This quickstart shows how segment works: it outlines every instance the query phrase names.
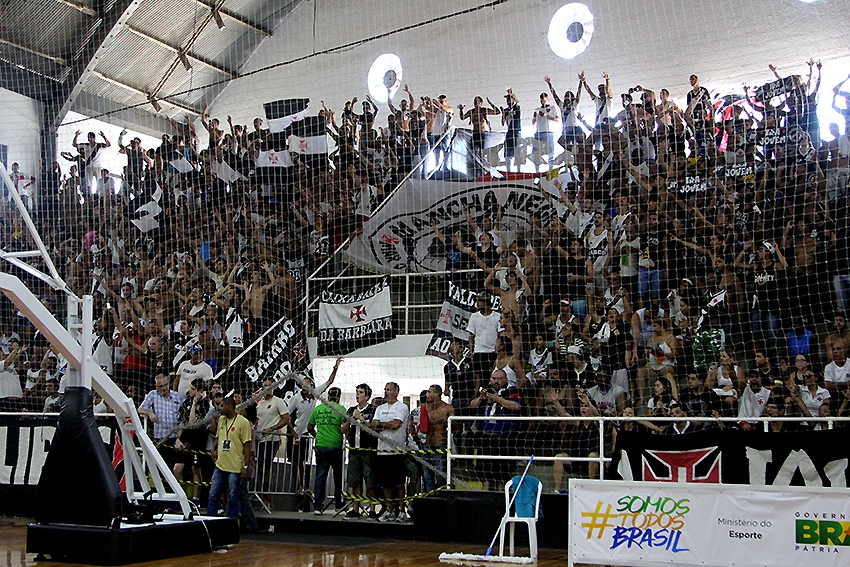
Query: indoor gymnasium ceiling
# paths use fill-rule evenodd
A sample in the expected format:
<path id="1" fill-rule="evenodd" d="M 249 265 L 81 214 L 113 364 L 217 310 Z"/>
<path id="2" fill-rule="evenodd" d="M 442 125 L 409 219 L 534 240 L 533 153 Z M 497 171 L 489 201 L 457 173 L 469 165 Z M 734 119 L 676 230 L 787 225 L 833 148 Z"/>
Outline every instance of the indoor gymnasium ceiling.
<path id="1" fill-rule="evenodd" d="M 275 27 L 302 0 L 0 0 L 0 86 L 44 102 L 46 111 L 56 124 L 71 110 L 90 116 L 106 115 L 105 120 L 124 123 L 143 130 L 161 131 L 163 117 L 181 118 L 186 114 L 196 118 L 205 103 L 212 101 L 227 81 L 239 75 L 241 67 L 263 40 L 273 36 Z"/>

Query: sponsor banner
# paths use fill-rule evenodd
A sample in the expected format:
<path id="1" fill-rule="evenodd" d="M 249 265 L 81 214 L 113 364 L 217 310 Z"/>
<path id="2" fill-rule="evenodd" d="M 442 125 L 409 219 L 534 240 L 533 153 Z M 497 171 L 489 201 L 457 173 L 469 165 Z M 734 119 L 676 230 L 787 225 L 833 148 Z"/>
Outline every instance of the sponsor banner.
<path id="1" fill-rule="evenodd" d="M 469 335 L 466 329 L 470 317 L 477 309 L 478 293 L 461 287 L 451 282 L 447 282 L 448 288 L 447 297 L 442 306 L 434 334 L 424 354 L 446 359 L 450 359 L 449 348 L 453 338 L 460 339 L 465 347 L 468 342 Z M 501 311 L 501 298 L 491 295 L 491 310 Z"/>
<path id="2" fill-rule="evenodd" d="M 543 226 L 547 226 L 556 214 L 539 189 L 530 181 L 498 182 L 454 182 L 419 180 L 409 180 L 364 223 L 363 233 L 354 238 L 343 256 L 350 262 L 385 273 L 442 271 L 445 267 L 445 247 L 440 243 L 431 227 L 431 219 L 435 220 L 443 234 L 454 234 L 455 230 L 468 227 L 464 210 L 466 205 L 472 217 L 480 220 L 484 215 L 494 216 L 496 208 L 501 207 L 502 232 L 508 241 L 512 241 L 517 231 L 529 227 L 529 219 L 533 213 L 540 213 Z"/>
<path id="3" fill-rule="evenodd" d="M 683 435 L 662 436 L 623 431 L 619 433 L 609 473 L 612 478 L 626 480 L 790 486 L 850 487 L 850 446 L 845 429 L 770 434 L 714 428 Z"/>
<path id="4" fill-rule="evenodd" d="M 803 84 L 801 75 L 791 75 L 763 85 L 755 90 L 755 99 L 760 102 L 764 102 L 768 101 L 774 97 L 789 93 Z"/>
<path id="5" fill-rule="evenodd" d="M 317 353 L 321 356 L 345 354 L 364 347 L 388 341 L 396 337 L 392 319 L 391 293 L 385 278 L 380 282 L 362 293 L 346 294 L 323 291 L 319 307 L 319 332 Z"/>
<path id="6" fill-rule="evenodd" d="M 833 489 L 792 487 L 752 487 L 603 481 L 571 479 L 569 489 L 569 563 L 639 566 L 750 566 L 795 567 L 804 564 L 810 567 L 835 567 L 846 564 L 850 558 L 850 501 L 842 491 Z"/>
<path id="7" fill-rule="evenodd" d="M 246 378 L 251 382 L 260 382 L 267 378 L 275 382 L 280 382 L 284 377 L 293 372 L 300 372 L 308 366 L 309 360 L 305 336 L 296 336 L 296 326 L 292 320 L 286 320 L 264 337 L 262 347 L 256 349 L 259 354 L 252 364 L 245 369 Z M 303 329 L 303 325 L 298 326 Z"/>
<path id="8" fill-rule="evenodd" d="M 29 417 L 17 418 L 8 416 L 0 416 L 0 498 L 3 498 L 3 489 L 11 485 L 20 486 L 36 486 L 39 481 L 42 469 L 50 449 L 58 421 L 57 417 Z M 110 455 L 113 454 L 117 431 L 117 423 L 114 417 L 96 418 L 98 429 Z"/>

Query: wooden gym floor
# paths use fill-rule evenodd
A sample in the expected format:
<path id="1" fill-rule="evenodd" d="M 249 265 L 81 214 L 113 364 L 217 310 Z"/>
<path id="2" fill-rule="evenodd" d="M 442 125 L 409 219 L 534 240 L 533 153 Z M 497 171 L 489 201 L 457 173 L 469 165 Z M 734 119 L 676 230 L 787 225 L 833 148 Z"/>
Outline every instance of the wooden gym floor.
<path id="1" fill-rule="evenodd" d="M 208 567 L 263 567 L 267 566 L 340 567 L 426 567 L 445 565 L 439 562 L 438 557 L 441 552 L 460 552 L 476 554 L 483 554 L 487 549 L 474 546 L 409 541 L 401 542 L 297 535 L 274 533 L 254 536 L 231 548 L 212 553 L 137 564 L 147 567 L 185 567 L 189 565 Z M 26 520 L 0 519 L 0 566 L 5 556 L 5 567 L 25 567 L 40 566 L 59 567 L 70 564 L 54 562 L 36 562 L 35 555 L 26 553 Z M 540 549 L 537 565 L 541 567 L 563 567 L 567 565 L 567 556 L 565 551 Z M 481 563 L 478 565 L 507 565 L 503 563 Z"/>

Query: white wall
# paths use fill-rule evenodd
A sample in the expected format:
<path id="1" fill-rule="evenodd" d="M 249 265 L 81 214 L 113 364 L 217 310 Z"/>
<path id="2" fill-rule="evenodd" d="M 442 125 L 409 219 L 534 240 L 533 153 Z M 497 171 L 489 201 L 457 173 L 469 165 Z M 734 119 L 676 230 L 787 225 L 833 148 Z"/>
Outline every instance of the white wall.
<path id="1" fill-rule="evenodd" d="M 62 169 L 63 177 L 67 176 L 72 163 L 58 156 L 59 152 L 66 151 L 76 156 L 77 153 L 72 144 L 76 132 L 80 130 L 79 143 L 86 143 L 88 132 L 94 132 L 97 136 L 97 142 L 102 142 L 99 132 L 103 132 L 112 145 L 104 154 L 101 161 L 104 168 L 108 169 L 113 177 L 121 178 L 123 167 L 127 165 L 127 157 L 119 153 L 118 140 L 122 127 L 107 123 L 97 119 L 92 119 L 75 112 L 68 112 L 57 131 L 57 159 Z M 133 130 L 128 130 L 123 139 L 125 144 L 136 137 L 141 138 L 143 149 L 156 148 L 161 144 L 161 139 L 149 136 Z M 93 192 L 96 188 L 91 184 L 90 188 Z M 116 192 L 120 187 L 120 182 L 116 186 Z"/>
<path id="2" fill-rule="evenodd" d="M 237 122 L 249 124 L 253 116 L 262 116 L 262 102 L 283 98 L 309 96 L 316 111 L 321 99 L 337 111 L 345 100 L 366 95 L 366 76 L 373 59 L 387 51 L 399 55 L 404 67 L 403 82 L 408 83 L 415 96 L 447 93 L 450 104 L 470 104 L 474 95 L 490 96 L 498 105 L 506 87 L 512 86 L 525 109 L 532 109 L 544 88 L 543 75 L 550 74 L 559 92 L 575 89 L 577 73 L 584 69 L 592 86 L 601 79 L 603 70 L 610 73 L 615 94 L 637 84 L 653 89 L 668 88 L 675 99 L 682 99 L 688 88 L 688 76 L 695 72 L 709 89 L 740 92 L 743 81 L 755 86 L 773 79 L 767 63 L 774 63 L 783 75 L 806 72 L 804 61 L 810 57 L 824 61 L 823 107 L 829 107 L 832 87 L 850 72 L 850 45 L 845 41 L 849 0 L 817 0 L 811 4 L 795 0 L 716 0 L 699 2 L 678 0 L 586 0 L 595 17 L 595 32 L 589 48 L 573 60 L 561 60 L 550 51 L 546 38 L 550 18 L 567 1 L 517 0 L 401 33 L 338 52 L 321 55 L 232 82 L 215 102 L 211 114 L 223 118 L 230 113 Z M 301 4 L 264 42 L 242 71 L 251 71 L 485 3 L 481 0 L 430 0 L 424 3 L 383 0 L 350 0 L 343 2 L 315 0 Z M 594 108 L 585 94 L 580 111 L 591 116 Z M 319 1 L 313 39 L 313 2 Z"/>
<path id="3" fill-rule="evenodd" d="M 15 162 L 19 163 L 21 172 L 38 177 L 40 170 L 40 123 L 41 103 L 32 99 L 4 89 L 0 88 L 0 109 L 2 109 L 2 118 L 0 118 L 0 144 L 8 146 L 8 166 Z"/>
<path id="4" fill-rule="evenodd" d="M 400 335 L 394 340 L 357 350 L 343 357 L 334 385 L 342 389 L 342 405 L 348 407 L 356 403 L 354 394 L 358 384 L 367 383 L 373 389 L 373 396 L 383 396 L 383 389 L 387 382 L 397 382 L 400 387 L 400 398 L 411 398 L 411 407 L 417 406 L 420 392 L 428 389 L 432 384 L 444 385 L 443 368 L 446 362 L 439 358 L 423 355 L 432 337 L 431 335 Z M 313 367 L 313 374 L 318 384 L 323 383 L 330 374 L 335 363 L 335 357 L 316 357 L 316 338 L 307 338 Z"/>

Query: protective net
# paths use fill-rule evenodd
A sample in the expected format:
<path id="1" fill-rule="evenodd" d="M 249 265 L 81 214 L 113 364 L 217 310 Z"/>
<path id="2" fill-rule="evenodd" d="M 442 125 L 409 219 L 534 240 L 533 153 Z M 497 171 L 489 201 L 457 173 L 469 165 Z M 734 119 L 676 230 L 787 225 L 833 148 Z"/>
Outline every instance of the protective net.
<path id="1" fill-rule="evenodd" d="M 273 389 L 276 402 L 257 406 L 265 433 L 260 493 L 306 490 L 302 471 L 288 468 L 291 480 L 269 479 L 277 467 L 312 459 L 294 441 L 311 438 L 309 391 L 326 383 L 339 354 L 348 358 L 333 377 L 351 430 L 347 443 L 364 451 L 358 431 L 379 426 L 352 416 L 367 407 L 356 391 L 364 383 L 380 398 L 388 381 L 400 384 L 399 401 L 420 419 L 404 419 L 399 437 L 383 432 L 383 451 L 409 451 L 408 475 L 445 468 L 444 450 L 452 441 L 454 480 L 466 486 L 496 486 L 537 456 L 534 474 L 559 491 L 570 475 L 595 476 L 613 441 L 613 429 L 561 417 L 686 415 L 748 418 L 847 411 L 846 312 L 850 288 L 846 189 L 850 176 L 850 87 L 843 1 L 600 2 L 434 1 L 429 3 L 207 0 L 66 1 L 4 2 L 0 28 L 3 122 L 0 126 L 0 160 L 7 171 L 1 203 L 3 266 L 25 280 L 60 319 L 65 317 L 64 295 L 33 273 L 48 268 L 30 252 L 39 248 L 9 193 L 13 186 L 69 291 L 95 296 L 95 361 L 144 409 L 161 373 L 181 398 L 201 391 L 237 392 L 249 407 Z M 25 318 L 3 302 L 0 347 L 6 356 L 4 409 L 54 409 L 63 364 Z M 211 445 L 201 428 L 217 414 L 207 400 L 193 413 L 190 402 L 153 436 L 166 443 L 184 428 L 202 431 L 186 443 L 204 453 Z M 648 421 L 637 425 L 662 432 L 667 424 Z M 463 418 L 447 433 L 447 416 Z"/>

